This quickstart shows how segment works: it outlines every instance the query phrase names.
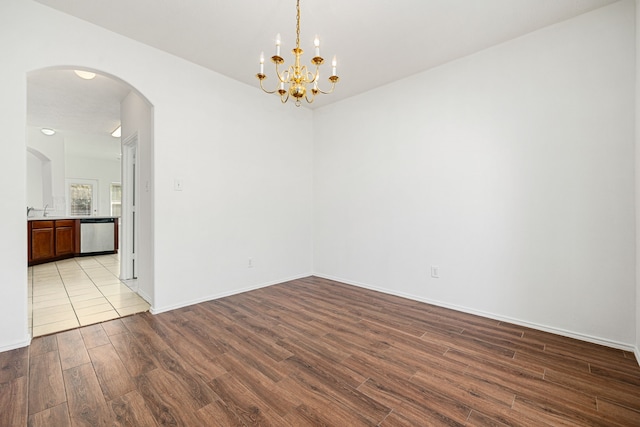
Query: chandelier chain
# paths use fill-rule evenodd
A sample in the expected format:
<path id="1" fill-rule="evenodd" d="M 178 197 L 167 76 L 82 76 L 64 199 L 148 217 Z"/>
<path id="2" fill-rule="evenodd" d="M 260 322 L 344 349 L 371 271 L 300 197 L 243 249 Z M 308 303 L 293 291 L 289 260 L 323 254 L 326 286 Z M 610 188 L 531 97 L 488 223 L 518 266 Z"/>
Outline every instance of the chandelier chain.
<path id="1" fill-rule="evenodd" d="M 297 24 L 296 27 L 296 48 L 300 49 L 299 48 L 300 42 L 300 0 L 297 0 L 297 4 L 296 9 L 297 10 L 296 19 Z"/>

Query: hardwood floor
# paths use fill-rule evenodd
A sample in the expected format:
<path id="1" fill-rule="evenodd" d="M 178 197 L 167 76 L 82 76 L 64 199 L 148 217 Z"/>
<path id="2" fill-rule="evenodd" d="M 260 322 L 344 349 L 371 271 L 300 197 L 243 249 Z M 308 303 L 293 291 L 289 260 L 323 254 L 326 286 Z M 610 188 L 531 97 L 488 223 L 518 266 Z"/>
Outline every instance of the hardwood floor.
<path id="1" fill-rule="evenodd" d="M 145 313 L 34 339 L 31 347 L 0 353 L 0 426 L 252 426 L 428 426 L 451 425 L 488 426 L 640 426 L 640 369 L 633 354 L 321 279 L 306 278 L 157 315 Z"/>

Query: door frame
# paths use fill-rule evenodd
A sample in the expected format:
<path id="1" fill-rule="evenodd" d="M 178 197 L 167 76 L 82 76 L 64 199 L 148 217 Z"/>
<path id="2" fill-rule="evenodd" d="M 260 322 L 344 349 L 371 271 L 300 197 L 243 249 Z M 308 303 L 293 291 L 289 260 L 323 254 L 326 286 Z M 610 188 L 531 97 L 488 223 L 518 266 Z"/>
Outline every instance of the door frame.
<path id="1" fill-rule="evenodd" d="M 122 182 L 121 180 L 122 189 L 121 243 L 120 254 L 120 279 L 124 281 L 129 285 L 137 288 L 135 279 L 137 279 L 137 261 L 138 255 L 137 251 L 139 239 L 139 217 L 136 212 L 136 206 L 139 201 L 140 190 L 139 179 L 140 175 L 138 161 L 138 135 L 137 132 L 125 139 L 122 143 Z"/>

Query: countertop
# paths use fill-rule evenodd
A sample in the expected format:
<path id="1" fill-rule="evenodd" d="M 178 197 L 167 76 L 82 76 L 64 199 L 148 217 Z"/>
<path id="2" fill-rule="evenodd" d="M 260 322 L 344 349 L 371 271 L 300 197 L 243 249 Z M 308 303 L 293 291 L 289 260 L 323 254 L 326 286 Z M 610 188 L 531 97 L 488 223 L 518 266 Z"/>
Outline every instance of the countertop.
<path id="1" fill-rule="evenodd" d="M 96 219 L 113 218 L 117 219 L 120 217 L 112 216 L 48 216 L 46 217 L 28 217 L 27 220 L 30 221 L 37 221 L 60 220 L 66 220 L 71 219 L 69 220 L 84 219 Z"/>

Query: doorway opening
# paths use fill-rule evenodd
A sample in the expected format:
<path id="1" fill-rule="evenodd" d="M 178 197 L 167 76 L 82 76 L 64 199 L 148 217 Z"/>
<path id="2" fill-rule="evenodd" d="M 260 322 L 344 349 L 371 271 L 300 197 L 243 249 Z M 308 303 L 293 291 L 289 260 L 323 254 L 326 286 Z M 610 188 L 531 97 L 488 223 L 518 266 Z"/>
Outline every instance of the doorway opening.
<path id="1" fill-rule="evenodd" d="M 28 162 L 27 179 L 28 221 L 41 221 L 52 224 L 53 260 L 44 260 L 29 268 L 29 325 L 34 337 L 148 310 L 153 303 L 153 258 L 151 253 L 153 238 L 151 194 L 141 195 L 140 182 L 144 181 L 148 194 L 152 177 L 152 106 L 135 88 L 117 77 L 95 70 L 85 70 L 95 73 L 95 79 L 81 80 L 74 71 L 81 67 L 51 67 L 30 72 L 27 76 L 27 146 L 28 158 L 46 159 L 48 182 L 44 185 L 42 162 Z M 68 243 L 64 254 L 55 253 L 57 223 L 64 224 L 67 237 L 73 220 L 81 222 L 84 217 L 116 217 L 115 253 L 103 254 L 81 253 L 79 248 L 69 250 Z M 81 227 L 73 229 L 75 242 L 80 242 Z M 43 135 L 41 128 L 54 129 L 54 135 Z M 151 219 L 139 226 L 140 213 Z M 122 137 L 115 135 L 114 130 L 121 127 Z M 38 172 L 28 165 L 40 164 Z"/>

